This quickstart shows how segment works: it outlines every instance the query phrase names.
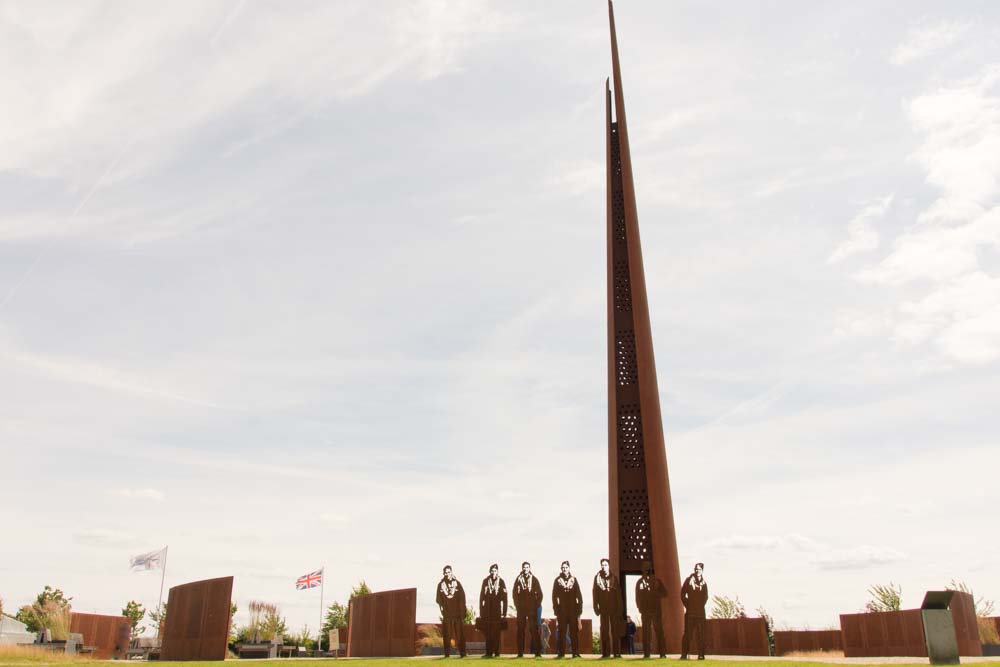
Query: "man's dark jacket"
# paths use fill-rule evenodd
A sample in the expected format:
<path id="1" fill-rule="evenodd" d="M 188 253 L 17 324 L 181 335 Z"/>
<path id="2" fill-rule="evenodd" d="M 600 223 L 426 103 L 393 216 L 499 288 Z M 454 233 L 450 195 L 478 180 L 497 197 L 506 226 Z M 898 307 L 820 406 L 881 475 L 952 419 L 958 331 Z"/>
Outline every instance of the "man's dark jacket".
<path id="1" fill-rule="evenodd" d="M 581 590 L 576 576 L 564 577 L 561 573 L 555 580 L 553 585 L 552 600 L 554 612 L 557 617 L 579 617 L 582 613 L 583 603 Z"/>
<path id="2" fill-rule="evenodd" d="M 707 583 L 703 578 L 700 586 L 697 585 L 694 574 L 690 574 L 684 581 L 681 591 L 681 598 L 686 610 L 686 616 L 693 618 L 705 618 L 705 608 L 708 598 L 708 588 Z"/>
<path id="3" fill-rule="evenodd" d="M 539 580 L 534 575 L 530 575 L 530 579 L 525 579 L 523 573 L 516 578 L 512 594 L 513 601 L 519 615 L 534 615 L 537 607 L 541 605 L 543 598 L 543 594 L 541 589 Z"/>
<path id="4" fill-rule="evenodd" d="M 492 577 L 488 576 L 483 580 L 480 595 L 480 618 L 485 622 L 494 622 L 502 620 L 506 616 L 508 604 L 508 593 L 504 580 L 499 577 L 492 581 L 494 586 L 490 586 Z"/>
<path id="5" fill-rule="evenodd" d="M 615 619 L 622 613 L 622 596 L 619 581 L 614 573 L 609 574 L 607 578 L 603 578 L 603 571 L 599 571 L 595 576 L 592 592 L 595 612 L 600 616 L 609 615 Z"/>
<path id="6" fill-rule="evenodd" d="M 636 582 L 635 593 L 636 605 L 642 615 L 661 614 L 661 600 L 666 597 L 667 593 L 666 589 L 662 582 L 654 575 L 647 580 L 643 576 Z"/>
<path id="7" fill-rule="evenodd" d="M 443 576 L 437 587 L 436 601 L 442 612 L 442 616 L 446 619 L 464 619 L 466 612 L 466 598 L 464 589 L 458 579 L 454 579 L 450 582 Z"/>

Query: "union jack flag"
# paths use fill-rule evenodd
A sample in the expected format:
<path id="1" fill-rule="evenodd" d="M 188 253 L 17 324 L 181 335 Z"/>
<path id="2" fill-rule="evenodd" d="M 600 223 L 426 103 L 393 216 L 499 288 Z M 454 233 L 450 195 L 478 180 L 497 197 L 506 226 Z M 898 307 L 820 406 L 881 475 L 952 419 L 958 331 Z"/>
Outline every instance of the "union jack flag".
<path id="1" fill-rule="evenodd" d="M 299 577 L 296 581 L 296 590 L 303 590 L 321 586 L 323 575 L 323 569 L 321 569 Z"/>

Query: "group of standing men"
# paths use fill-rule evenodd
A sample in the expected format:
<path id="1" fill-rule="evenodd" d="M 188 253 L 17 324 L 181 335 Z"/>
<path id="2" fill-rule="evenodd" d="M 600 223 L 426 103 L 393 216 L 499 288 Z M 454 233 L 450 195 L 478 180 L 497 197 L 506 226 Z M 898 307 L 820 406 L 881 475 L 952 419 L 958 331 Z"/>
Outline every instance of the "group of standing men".
<path id="1" fill-rule="evenodd" d="M 618 577 L 611 572 L 609 559 L 600 559 L 601 568 L 594 577 L 592 590 L 594 609 L 600 620 L 600 642 L 603 658 L 621 657 L 620 639 L 624 625 L 624 598 Z M 552 602 L 557 622 L 557 649 L 559 658 L 565 657 L 566 644 L 565 637 L 569 636 L 572 657 L 580 657 L 579 634 L 583 603 L 579 582 L 570 570 L 570 562 L 563 561 L 552 588 Z M 538 621 L 543 595 L 540 582 L 532 573 L 530 563 L 525 561 L 515 581 L 511 596 L 516 609 L 518 657 L 523 657 L 527 630 L 538 658 L 542 648 Z M 500 631 L 505 628 L 508 608 L 508 594 L 505 582 L 498 574 L 498 565 L 494 563 L 482 583 L 479 599 L 479 627 L 486 637 L 485 658 L 500 657 Z M 644 657 L 649 658 L 653 636 L 657 641 L 661 658 L 666 657 L 661 608 L 667 593 L 666 586 L 653 574 L 651 563 L 643 563 L 642 574 L 636 584 L 635 597 L 644 633 Z M 445 565 L 435 598 L 442 615 L 444 655 L 449 658 L 453 633 L 461 657 L 467 655 L 462 627 L 466 614 L 465 590 L 455 576 L 451 565 Z M 699 639 L 699 660 L 704 658 L 705 605 L 707 601 L 707 587 L 702 576 L 703 565 L 698 563 L 693 574 L 685 580 L 681 593 L 686 610 L 681 659 L 686 659 L 690 640 L 696 632 Z"/>

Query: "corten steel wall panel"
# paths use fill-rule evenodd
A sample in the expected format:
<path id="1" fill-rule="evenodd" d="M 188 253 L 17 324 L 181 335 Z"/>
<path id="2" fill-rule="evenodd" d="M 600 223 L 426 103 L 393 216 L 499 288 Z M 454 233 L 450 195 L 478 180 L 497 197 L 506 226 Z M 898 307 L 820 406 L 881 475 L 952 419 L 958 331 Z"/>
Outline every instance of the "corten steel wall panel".
<path id="1" fill-rule="evenodd" d="M 979 638 L 978 626 L 973 595 L 956 590 L 953 595 L 949 606 L 951 610 L 956 632 L 956 637 L 960 656 L 982 656 L 982 645 Z"/>
<path id="2" fill-rule="evenodd" d="M 874 655 L 881 656 L 885 656 L 889 655 L 888 650 L 885 623 L 885 619 L 880 615 L 866 615 L 862 620 L 862 626 L 864 635 L 866 642 L 870 649 L 877 651 Z"/>
<path id="3" fill-rule="evenodd" d="M 392 595 L 375 595 L 372 619 L 372 656 L 391 656 L 390 645 L 390 638 L 391 630 L 390 626 Z"/>
<path id="4" fill-rule="evenodd" d="M 348 657 L 371 656 L 371 619 L 374 602 L 373 595 L 363 595 L 351 599 L 349 603 L 349 627 L 346 652 Z"/>
<path id="5" fill-rule="evenodd" d="M 626 574 L 640 574 L 642 560 L 652 561 L 655 573 L 668 588 L 668 596 L 663 605 L 663 621 L 666 639 L 671 652 L 679 651 L 684 609 L 680 600 L 680 572 L 666 458 L 636 205 L 636 200 L 613 9 L 609 0 L 609 23 L 611 40 L 613 91 L 606 81 L 607 217 L 607 243 L 609 502 L 609 554 L 613 570 L 624 583 Z M 612 121 L 612 97 L 615 117 Z"/>
<path id="6" fill-rule="evenodd" d="M 706 652 L 715 655 L 741 655 L 768 656 L 770 652 L 765 620 L 761 618 L 741 618 L 737 619 L 707 619 L 706 624 Z"/>
<path id="7" fill-rule="evenodd" d="M 861 631 L 861 621 L 858 615 L 840 615 L 840 621 L 842 637 L 842 647 L 846 657 L 853 657 L 863 650 L 864 642 Z"/>
<path id="8" fill-rule="evenodd" d="M 416 640 L 416 589 L 402 589 L 391 591 L 383 591 L 354 598 L 350 603 L 350 618 L 347 642 L 347 657 L 404 657 L 414 655 Z"/>
<path id="9" fill-rule="evenodd" d="M 500 654 L 517 654 L 516 629 L 516 618 L 508 618 L 508 628 L 501 631 L 500 644 Z M 588 618 L 581 618 L 580 641 L 580 650 L 582 654 L 592 654 L 593 620 Z M 466 642 L 485 642 L 485 635 L 477 629 L 475 625 L 468 624 L 463 626 L 463 632 Z M 548 618 L 543 621 L 548 624 L 550 631 L 549 649 L 545 653 L 552 654 L 558 653 L 555 641 L 556 623 L 555 619 Z M 439 623 L 421 623 L 417 625 L 431 625 L 441 631 L 443 626 Z M 420 654 L 420 648 L 415 646 L 415 653 Z M 526 631 L 526 636 L 529 642 L 531 638 Z"/>
<path id="10" fill-rule="evenodd" d="M 920 611 L 915 609 L 892 612 L 841 615 L 844 657 L 879 657 L 902 656 L 926 657 L 927 653 Z M 978 638 L 978 628 L 975 624 L 974 604 L 970 598 L 960 597 L 958 593 L 952 598 L 951 609 L 955 625 L 960 655 L 968 657 L 982 656 L 982 648 Z"/>
<path id="11" fill-rule="evenodd" d="M 795 652 L 836 651 L 843 651 L 842 630 L 824 630 L 822 631 L 774 631 L 775 649 L 775 655 L 780 656 Z"/>
<path id="12" fill-rule="evenodd" d="M 391 611 L 392 618 L 390 628 L 390 650 L 392 656 L 403 656 L 412 655 L 416 642 L 415 622 L 416 614 L 416 589 L 404 589 L 396 592 L 393 598 L 393 603 Z"/>
<path id="13" fill-rule="evenodd" d="M 70 632 L 83 634 L 83 645 L 96 647 L 92 657 L 100 659 L 115 659 L 123 657 L 129 645 L 131 634 L 131 624 L 129 618 L 122 616 L 87 614 L 72 612 Z"/>
<path id="14" fill-rule="evenodd" d="M 374 602 L 374 598 L 368 595 L 359 596 L 350 600 L 348 635 L 351 641 L 367 642 L 371 642 L 371 618 Z M 359 619 L 357 623 L 351 621 L 355 618 Z M 370 643 L 367 650 L 370 651 Z"/>
<path id="15" fill-rule="evenodd" d="M 888 614 L 879 614 L 883 616 L 884 628 L 884 636 L 887 644 L 885 656 L 927 656 L 920 610 L 906 610 Z"/>
<path id="16" fill-rule="evenodd" d="M 919 609 L 902 611 L 840 615 L 845 657 L 880 657 L 901 656 L 926 657 L 926 649 Z"/>
<path id="17" fill-rule="evenodd" d="M 164 626 L 161 655 L 161 660 L 222 660 L 226 658 L 233 580 L 232 576 L 183 584 L 170 589 L 168 599 L 169 623 Z"/>
<path id="18" fill-rule="evenodd" d="M 886 642 L 888 646 L 893 647 L 897 646 L 901 647 L 906 645 L 905 635 L 902 616 L 893 614 L 884 616 L 885 630 Z"/>

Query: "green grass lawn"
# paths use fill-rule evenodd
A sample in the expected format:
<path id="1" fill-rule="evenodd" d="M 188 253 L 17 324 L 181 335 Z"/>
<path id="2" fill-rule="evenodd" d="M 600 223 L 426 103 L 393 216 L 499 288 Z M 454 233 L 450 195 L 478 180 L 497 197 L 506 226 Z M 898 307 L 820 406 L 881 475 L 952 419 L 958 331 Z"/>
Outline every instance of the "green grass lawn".
<path id="1" fill-rule="evenodd" d="M 413 661 L 415 667 L 428 663 L 442 663 L 438 667 L 454 667 L 456 663 L 466 665 L 480 661 L 480 657 L 471 657 L 463 660 L 453 657 L 446 661 L 439 657 L 409 658 L 293 659 L 244 661 L 247 667 L 290 667 L 289 662 L 307 663 L 304 667 L 333 667 L 349 663 L 354 667 L 401 667 L 400 662 Z M 688 661 L 690 667 L 807 667 L 822 664 L 811 661 L 773 660 L 708 660 L 702 661 Z M 45 660 L 44 656 L 0 656 L 0 665 L 52 665 L 62 667 L 77 667 L 80 663 L 127 664 L 122 661 L 99 661 L 86 659 L 70 660 Z M 547 656 L 540 660 L 532 658 L 501 658 L 482 662 L 486 664 L 499 663 L 504 667 L 527 667 L 543 661 L 555 661 L 555 657 Z M 620 659 L 601 660 L 596 657 L 584 657 L 584 661 L 600 664 L 619 665 L 626 661 L 637 663 L 635 667 L 647 661 L 641 660 L 641 655 Z M 168 662 L 163 667 L 207 667 L 212 663 L 198 662 Z M 676 665 L 679 661 L 675 659 L 660 660 L 655 658 L 647 662 L 651 665 Z M 1000 667 L 1000 660 L 974 664 Z M 927 667 L 928 661 L 916 659 L 910 664 Z M 574 664 L 572 660 L 562 660 L 561 663 Z M 893 667 L 901 667 L 903 663 L 893 663 Z"/>

